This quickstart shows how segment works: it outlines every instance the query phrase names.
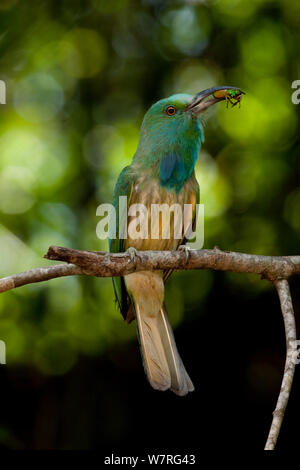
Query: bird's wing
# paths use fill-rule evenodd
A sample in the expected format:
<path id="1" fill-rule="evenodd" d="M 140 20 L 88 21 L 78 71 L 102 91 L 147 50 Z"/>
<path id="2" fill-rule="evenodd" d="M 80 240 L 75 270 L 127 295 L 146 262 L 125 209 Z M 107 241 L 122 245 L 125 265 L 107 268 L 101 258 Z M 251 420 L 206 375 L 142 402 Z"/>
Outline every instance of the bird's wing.
<path id="1" fill-rule="evenodd" d="M 119 196 L 127 196 L 127 203 L 129 208 L 134 178 L 134 177 L 130 166 L 126 166 L 122 171 L 117 181 L 114 192 L 113 204 L 116 211 L 116 239 L 109 239 L 109 248 L 110 252 L 115 253 L 123 252 L 124 250 L 125 240 L 119 238 L 119 229 L 120 225 L 119 214 Z M 112 278 L 115 295 L 118 306 L 123 317 L 126 318 L 130 302 L 123 277 L 118 276 Z M 127 213 L 122 215 L 127 217 Z"/>

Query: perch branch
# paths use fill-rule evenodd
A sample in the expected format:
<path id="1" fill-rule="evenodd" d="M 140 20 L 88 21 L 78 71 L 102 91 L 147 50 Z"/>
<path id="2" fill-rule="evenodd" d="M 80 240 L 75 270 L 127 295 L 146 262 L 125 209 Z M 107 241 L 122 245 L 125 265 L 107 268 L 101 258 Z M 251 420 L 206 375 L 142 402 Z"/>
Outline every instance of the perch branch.
<path id="1" fill-rule="evenodd" d="M 296 327 L 292 301 L 288 282 L 284 279 L 273 282 L 276 288 L 279 296 L 284 323 L 286 340 L 286 359 L 284 372 L 280 391 L 275 410 L 273 413 L 273 418 L 270 430 L 266 444 L 265 450 L 274 450 L 283 420 L 285 411 L 289 398 L 291 390 L 295 368 L 297 356 Z"/>
<path id="2" fill-rule="evenodd" d="M 50 260 L 64 261 L 72 264 L 49 266 L 30 270 L 0 279 L 0 293 L 28 284 L 45 281 L 59 277 L 74 275 L 92 275 L 100 277 L 122 276 L 136 271 L 164 269 L 186 270 L 197 269 L 207 269 L 258 274 L 270 280 L 283 279 L 288 279 L 291 275 L 300 274 L 300 256 L 272 256 L 252 255 L 235 252 L 222 251 L 217 248 L 210 250 L 191 250 L 187 261 L 184 251 L 139 251 L 134 262 L 127 252 L 123 253 L 110 254 L 106 252 L 97 252 L 77 250 L 55 246 L 51 246 L 44 257 Z"/>
<path id="3" fill-rule="evenodd" d="M 158 270 L 171 269 L 175 270 L 208 269 L 257 274 L 274 283 L 279 295 L 285 327 L 287 348 L 286 361 L 282 384 L 276 408 L 273 414 L 273 420 L 265 449 L 270 450 L 275 448 L 281 425 L 291 389 L 296 360 L 296 333 L 292 302 L 287 279 L 294 275 L 300 274 L 300 256 L 271 256 L 253 255 L 235 252 L 223 251 L 217 248 L 210 250 L 191 250 L 187 259 L 184 251 L 139 251 L 134 258 L 127 252 L 111 254 L 104 252 L 83 251 L 54 246 L 50 246 L 45 257 L 50 260 L 56 260 L 71 263 L 33 269 L 25 272 L 0 279 L 0 293 L 27 284 L 39 282 L 59 277 L 73 275 L 86 275 L 102 277 L 123 276 L 140 270 Z"/>
<path id="4" fill-rule="evenodd" d="M 63 261 L 77 265 L 100 277 L 123 276 L 131 273 L 135 271 L 147 270 L 170 269 L 208 269 L 259 274 L 265 278 L 272 280 L 287 278 L 294 274 L 300 274 L 300 256 L 270 256 L 252 255 L 236 252 L 222 251 L 217 248 L 210 250 L 191 250 L 187 261 L 185 252 L 181 251 L 138 251 L 134 262 L 127 252 L 114 254 L 110 254 L 105 252 L 98 252 L 84 251 L 65 248 L 55 246 L 51 246 L 45 256 L 46 259 Z"/>

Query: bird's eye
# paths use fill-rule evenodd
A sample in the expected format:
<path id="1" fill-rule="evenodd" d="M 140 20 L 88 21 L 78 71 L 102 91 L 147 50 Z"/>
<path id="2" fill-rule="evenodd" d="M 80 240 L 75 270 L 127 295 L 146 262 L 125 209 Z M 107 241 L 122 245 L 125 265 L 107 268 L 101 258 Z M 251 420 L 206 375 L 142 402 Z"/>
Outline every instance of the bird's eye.
<path id="1" fill-rule="evenodd" d="M 166 114 L 170 116 L 173 116 L 176 112 L 177 111 L 175 107 L 173 106 L 168 106 L 166 109 Z"/>

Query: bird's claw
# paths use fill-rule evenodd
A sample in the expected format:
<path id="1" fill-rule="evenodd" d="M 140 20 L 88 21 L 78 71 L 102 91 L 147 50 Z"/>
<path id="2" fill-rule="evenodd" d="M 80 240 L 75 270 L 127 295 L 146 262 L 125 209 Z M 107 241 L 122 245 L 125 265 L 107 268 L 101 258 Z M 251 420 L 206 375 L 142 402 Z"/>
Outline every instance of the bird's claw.
<path id="1" fill-rule="evenodd" d="M 126 251 L 126 252 L 130 257 L 130 261 L 128 262 L 132 262 L 136 263 L 137 257 L 137 250 L 133 247 L 129 247 Z"/>
<path id="2" fill-rule="evenodd" d="M 178 249 L 180 251 L 181 251 L 185 252 L 185 256 L 186 258 L 185 257 L 186 264 L 188 263 L 190 255 L 191 248 L 189 246 L 185 245 L 180 245 Z"/>
<path id="3" fill-rule="evenodd" d="M 223 251 L 218 247 L 220 246 L 215 245 L 213 249 L 215 251 Z"/>

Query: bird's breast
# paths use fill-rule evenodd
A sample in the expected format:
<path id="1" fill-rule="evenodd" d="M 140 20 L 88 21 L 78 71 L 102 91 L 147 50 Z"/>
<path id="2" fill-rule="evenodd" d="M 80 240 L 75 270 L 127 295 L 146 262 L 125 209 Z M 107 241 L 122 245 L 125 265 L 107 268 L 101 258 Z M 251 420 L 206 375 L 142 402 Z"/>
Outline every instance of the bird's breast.
<path id="1" fill-rule="evenodd" d="M 196 204 L 196 189 L 197 183 L 194 176 L 185 182 L 181 190 L 177 193 L 175 189 L 171 190 L 161 186 L 159 181 L 151 178 L 143 177 L 138 178 L 133 185 L 128 208 L 129 213 L 128 220 L 128 237 L 125 243 L 125 249 L 131 246 L 139 250 L 173 250 L 178 248 L 184 237 L 184 231 L 188 224 L 192 223 L 192 219 Z M 140 227 L 137 218 L 141 221 Z M 141 210 L 144 212 L 141 218 Z M 138 230 L 140 230 L 140 236 L 138 236 Z M 133 226 L 134 230 L 130 230 Z M 139 211 L 135 212 L 137 208 Z"/>

